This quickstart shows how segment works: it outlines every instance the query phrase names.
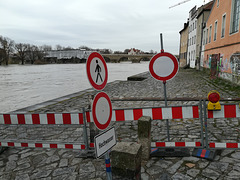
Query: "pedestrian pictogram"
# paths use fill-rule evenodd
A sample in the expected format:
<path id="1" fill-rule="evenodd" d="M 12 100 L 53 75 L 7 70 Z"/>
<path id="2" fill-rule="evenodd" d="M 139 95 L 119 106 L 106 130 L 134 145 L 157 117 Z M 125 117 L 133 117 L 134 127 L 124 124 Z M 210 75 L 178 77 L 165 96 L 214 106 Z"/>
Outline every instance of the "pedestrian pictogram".
<path id="1" fill-rule="evenodd" d="M 86 65 L 86 70 L 89 81 L 93 88 L 94 88 L 97 90 L 102 90 L 106 86 L 108 77 L 108 72 L 106 63 L 104 59 L 99 53 L 95 52 L 94 52 L 89 55 Z"/>
<path id="2" fill-rule="evenodd" d="M 103 81 L 103 80 L 101 76 L 101 68 L 99 64 L 98 65 L 98 60 L 96 60 L 96 65 L 97 63 L 95 71 L 97 73 L 96 84 L 98 82 L 98 78 L 100 78 L 102 83 Z"/>

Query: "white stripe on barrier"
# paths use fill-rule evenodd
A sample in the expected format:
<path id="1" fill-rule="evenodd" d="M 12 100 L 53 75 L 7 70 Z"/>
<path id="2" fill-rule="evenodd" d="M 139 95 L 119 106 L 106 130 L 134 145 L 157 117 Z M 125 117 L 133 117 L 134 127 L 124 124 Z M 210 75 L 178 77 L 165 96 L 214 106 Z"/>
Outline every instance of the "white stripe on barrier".
<path id="1" fill-rule="evenodd" d="M 152 109 L 143 109 L 143 115 L 146 116 L 153 117 L 152 113 Z"/>
<path id="2" fill-rule="evenodd" d="M 162 108 L 162 115 L 163 119 L 172 119 L 172 109 L 170 108 Z"/>
<path id="3" fill-rule="evenodd" d="M 133 120 L 134 120 L 133 114 L 133 110 L 124 110 L 124 114 L 125 118 L 126 121 Z"/>

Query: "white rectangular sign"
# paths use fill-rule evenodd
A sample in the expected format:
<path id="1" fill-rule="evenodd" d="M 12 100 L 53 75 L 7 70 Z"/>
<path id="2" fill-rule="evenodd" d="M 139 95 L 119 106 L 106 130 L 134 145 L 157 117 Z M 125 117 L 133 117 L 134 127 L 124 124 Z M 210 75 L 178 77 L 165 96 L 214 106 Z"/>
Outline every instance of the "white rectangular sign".
<path id="1" fill-rule="evenodd" d="M 116 145 L 116 140 L 115 129 L 113 128 L 110 129 L 94 137 L 95 146 L 96 156 L 98 158 L 104 154 L 110 149 L 114 146 Z"/>

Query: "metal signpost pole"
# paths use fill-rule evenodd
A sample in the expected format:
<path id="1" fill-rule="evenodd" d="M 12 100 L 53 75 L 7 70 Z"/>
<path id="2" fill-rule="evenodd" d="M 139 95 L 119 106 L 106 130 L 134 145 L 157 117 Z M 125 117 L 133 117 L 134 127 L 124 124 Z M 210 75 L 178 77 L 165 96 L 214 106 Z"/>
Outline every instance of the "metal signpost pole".
<path id="1" fill-rule="evenodd" d="M 110 162 L 109 151 L 105 154 L 105 162 L 106 166 L 107 180 L 112 180 L 112 175 L 111 166 Z"/>
<path id="2" fill-rule="evenodd" d="M 167 107 L 167 98 L 166 85 L 166 81 L 163 81 L 164 89 L 164 95 L 165 103 L 165 107 Z M 167 118 L 166 122 L 167 130 L 167 135 L 168 141 L 170 141 L 169 126 L 169 122 Z M 163 40 L 162 33 L 160 33 L 160 39 L 161 49 L 161 53 L 165 52 L 164 51 L 163 46 Z"/>
<path id="3" fill-rule="evenodd" d="M 89 149 L 88 137 L 87 132 L 87 125 L 85 112 L 85 108 L 84 107 L 82 108 L 83 116 L 84 126 L 83 130 L 84 134 L 84 139 L 86 147 L 87 152 Z"/>

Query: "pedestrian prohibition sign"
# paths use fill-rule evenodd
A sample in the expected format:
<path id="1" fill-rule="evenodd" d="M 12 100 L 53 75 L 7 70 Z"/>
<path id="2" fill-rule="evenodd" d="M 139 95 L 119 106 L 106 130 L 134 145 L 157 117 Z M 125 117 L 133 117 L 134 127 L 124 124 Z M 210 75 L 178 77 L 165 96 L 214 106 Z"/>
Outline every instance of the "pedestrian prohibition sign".
<path id="1" fill-rule="evenodd" d="M 161 52 L 163 53 L 159 53 L 152 57 L 149 64 L 149 69 L 150 73 L 155 79 L 163 81 L 166 81 L 171 79 L 174 78 L 177 73 L 179 68 L 178 61 L 175 56 L 171 54 L 166 52 Z"/>
<path id="2" fill-rule="evenodd" d="M 99 92 L 94 98 L 92 108 L 92 112 L 93 120 L 95 124 L 98 129 L 103 130 L 107 128 L 111 121 L 112 115 L 112 106 L 111 101 L 109 97 L 106 93 L 102 92 Z"/>
<path id="3" fill-rule="evenodd" d="M 93 88 L 94 88 L 97 90 L 102 90 L 106 86 L 108 77 L 108 72 L 106 63 L 104 59 L 99 53 L 95 52 L 94 52 L 90 54 L 87 60 L 86 66 L 86 70 L 89 81 Z"/>

